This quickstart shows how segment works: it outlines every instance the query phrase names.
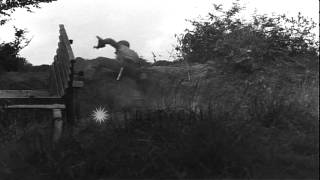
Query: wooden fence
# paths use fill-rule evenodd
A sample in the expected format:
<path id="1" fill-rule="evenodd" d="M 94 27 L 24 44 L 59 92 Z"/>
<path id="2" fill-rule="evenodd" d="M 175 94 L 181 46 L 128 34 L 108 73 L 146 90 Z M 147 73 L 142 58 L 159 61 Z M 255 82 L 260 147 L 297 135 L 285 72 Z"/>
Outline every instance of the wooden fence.
<path id="1" fill-rule="evenodd" d="M 76 122 L 78 117 L 79 107 L 77 104 L 77 89 L 83 86 L 83 81 L 77 81 L 74 70 L 75 58 L 71 47 L 72 41 L 68 37 L 64 25 L 59 25 L 59 41 L 54 60 L 50 68 L 49 89 L 41 90 L 0 90 L 0 100 L 11 102 L 2 105 L 2 114 L 4 110 L 13 109 L 49 109 L 51 110 L 54 123 L 53 141 L 57 141 L 60 137 L 62 133 L 63 124 L 67 124 L 71 126 Z M 40 99 L 48 103 L 38 103 Z M 18 99 L 19 104 L 14 103 Z M 63 123 L 63 119 L 65 119 L 66 123 Z M 29 102 L 27 103 L 20 103 L 22 102 Z M 65 117 L 62 116 L 66 113 Z"/>

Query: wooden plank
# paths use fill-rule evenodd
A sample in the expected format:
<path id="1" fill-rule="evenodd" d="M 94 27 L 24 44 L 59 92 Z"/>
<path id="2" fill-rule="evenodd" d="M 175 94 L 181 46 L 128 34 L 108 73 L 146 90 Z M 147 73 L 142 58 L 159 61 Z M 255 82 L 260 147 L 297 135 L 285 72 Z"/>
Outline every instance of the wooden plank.
<path id="1" fill-rule="evenodd" d="M 0 90 L 0 98 L 6 99 L 15 98 L 44 98 L 48 99 L 53 98 L 61 98 L 58 96 L 52 96 L 49 91 L 45 90 Z"/>
<path id="2" fill-rule="evenodd" d="M 55 55 L 54 68 L 56 77 L 58 86 L 58 90 L 59 94 L 57 95 L 62 96 L 64 95 L 63 81 L 62 83 L 60 68 L 59 70 L 57 58 Z"/>
<path id="3" fill-rule="evenodd" d="M 55 73 L 54 73 L 57 84 L 57 92 L 60 97 L 61 95 L 61 84 L 62 86 L 61 82 L 61 79 L 59 77 L 59 73 L 56 66 L 57 66 L 56 63 L 57 65 L 56 59 L 56 55 L 54 58 L 54 61 L 52 65 L 53 67 L 53 69 Z"/>
<path id="4" fill-rule="evenodd" d="M 65 72 L 61 71 L 61 63 L 60 58 L 61 60 L 61 55 L 59 43 L 58 44 L 58 50 L 57 48 L 55 57 L 57 58 L 55 60 L 56 70 L 57 68 L 60 74 L 59 74 L 62 84 L 61 82 L 62 86 L 63 90 L 65 87 L 64 77 L 64 73 Z"/>
<path id="5" fill-rule="evenodd" d="M 54 88 L 53 77 L 54 75 L 52 71 L 52 66 L 50 66 L 49 73 L 49 84 L 48 88 L 49 86 L 48 92 L 49 90 L 50 94 L 53 94 L 51 95 L 56 94 L 54 92 L 55 86 Z"/>
<path id="6" fill-rule="evenodd" d="M 61 34 L 59 37 L 60 40 L 59 45 L 59 52 L 61 52 L 61 55 L 62 61 L 65 67 L 66 71 L 68 75 L 68 78 L 70 78 L 71 70 L 70 71 L 71 67 L 71 63 L 69 57 L 67 53 L 67 50 L 65 44 L 63 42 Z"/>
<path id="7" fill-rule="evenodd" d="M 71 65 L 67 50 L 66 45 L 63 41 L 61 34 L 59 37 L 60 40 L 59 45 L 59 49 L 61 52 L 61 56 L 62 54 L 64 64 L 69 68 L 71 67 Z"/>
<path id="8" fill-rule="evenodd" d="M 67 71 L 63 62 L 63 58 L 64 58 L 62 53 L 62 49 L 61 48 L 62 45 L 59 41 L 59 48 L 57 50 L 57 61 L 58 67 L 61 73 L 61 78 L 63 83 L 63 87 L 65 90 L 68 86 L 69 79 L 69 75 Z"/>
<path id="9" fill-rule="evenodd" d="M 60 27 L 60 33 L 66 46 L 69 58 L 71 60 L 75 59 L 74 56 L 69 40 L 69 39 L 67 35 L 66 31 L 64 27 L 65 26 L 61 24 L 59 25 Z"/>
<path id="10" fill-rule="evenodd" d="M 67 107 L 63 104 L 38 104 L 40 105 L 34 104 L 29 104 L 23 105 L 24 104 L 20 105 L 9 105 L 4 108 L 11 109 L 64 109 Z"/>
<path id="11" fill-rule="evenodd" d="M 70 48 L 71 48 L 70 44 L 67 38 L 67 37 L 60 33 L 59 38 L 59 42 L 64 45 L 62 46 L 64 51 L 64 54 L 68 60 L 70 58 L 68 52 L 68 48 L 66 47 L 70 46 Z"/>
<path id="12" fill-rule="evenodd" d="M 71 72 L 71 61 L 70 61 L 68 56 L 66 50 L 65 46 L 63 44 L 61 51 L 62 49 L 62 62 L 64 66 L 65 71 L 67 75 L 68 82 L 69 82 L 71 77 L 70 78 Z"/>
<path id="13" fill-rule="evenodd" d="M 50 92 L 55 95 L 59 95 L 58 88 L 58 83 L 56 77 L 55 68 L 54 70 L 54 66 L 52 63 L 51 68 L 52 82 L 51 82 L 53 86 L 51 87 Z"/>
<path id="14" fill-rule="evenodd" d="M 63 84 L 63 86 L 64 90 L 68 88 L 68 81 L 69 83 L 68 78 L 68 76 L 65 71 L 64 66 L 63 67 L 61 60 L 58 64 L 58 67 L 61 73 L 61 77 Z"/>

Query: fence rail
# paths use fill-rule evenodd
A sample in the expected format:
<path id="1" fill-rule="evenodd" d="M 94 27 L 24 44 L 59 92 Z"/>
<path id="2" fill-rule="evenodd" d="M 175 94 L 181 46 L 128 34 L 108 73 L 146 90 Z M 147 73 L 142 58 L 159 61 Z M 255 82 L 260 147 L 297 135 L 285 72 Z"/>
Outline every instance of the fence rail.
<path id="1" fill-rule="evenodd" d="M 56 50 L 56 54 L 54 58 L 54 61 L 51 67 L 50 78 L 50 83 L 49 88 L 52 95 L 64 96 L 66 93 L 66 89 L 67 89 L 75 83 L 71 82 L 74 80 L 73 75 L 73 71 L 74 55 L 72 51 L 71 44 L 70 42 L 72 42 L 68 37 L 65 29 L 63 25 L 59 25 L 60 29 L 59 31 L 60 33 L 58 45 L 58 49 Z"/>
<path id="2" fill-rule="evenodd" d="M 17 110 L 22 109 L 52 109 L 52 116 L 54 120 L 54 132 L 53 136 L 54 140 L 58 140 L 60 138 L 62 130 L 62 120 L 66 119 L 67 123 L 71 125 L 76 121 L 78 111 L 77 108 L 79 107 L 76 102 L 77 94 L 77 88 L 82 87 L 84 82 L 78 81 L 74 78 L 74 66 L 75 60 L 73 52 L 71 46 L 72 41 L 68 37 L 64 25 L 60 24 L 59 27 L 59 39 L 58 46 L 54 60 L 50 68 L 49 84 L 49 88 L 46 90 L 0 90 L 0 104 L 1 100 L 14 99 L 10 100 L 10 104 L 5 104 L 3 107 L 6 109 L 15 109 Z M 22 99 L 25 103 L 16 104 L 12 103 L 16 99 Z M 47 104 L 40 104 L 38 103 L 40 99 L 47 100 Z M 0 112 L 4 110 L 0 106 Z M 63 118 L 63 114 L 66 114 L 66 118 Z M 51 101 L 56 99 L 56 103 Z M 61 112 L 65 109 L 66 113 Z M 32 103 L 29 103 L 31 99 Z M 1 119 L 0 117 L 0 121 L 4 121 Z"/>

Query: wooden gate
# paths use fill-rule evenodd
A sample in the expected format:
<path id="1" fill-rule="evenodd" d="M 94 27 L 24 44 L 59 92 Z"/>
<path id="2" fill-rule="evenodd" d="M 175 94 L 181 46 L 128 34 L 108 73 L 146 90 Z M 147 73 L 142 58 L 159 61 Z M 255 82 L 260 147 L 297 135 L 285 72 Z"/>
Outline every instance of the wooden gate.
<path id="1" fill-rule="evenodd" d="M 74 71 L 75 58 L 71 47 L 72 41 L 68 37 L 64 25 L 59 25 L 59 40 L 58 47 L 56 53 L 54 57 L 54 61 L 50 67 L 49 89 L 41 90 L 0 90 L 0 99 L 6 100 L 7 99 L 18 99 L 22 102 L 32 102 L 30 103 L 6 104 L 1 108 L 8 109 L 50 109 L 52 113 L 52 117 L 54 121 L 54 127 L 53 140 L 56 141 L 61 137 L 63 126 L 65 124 L 71 127 L 75 124 L 78 118 L 79 110 L 79 106 L 77 102 L 77 94 L 78 88 L 83 87 L 83 82 L 78 80 L 75 72 Z M 35 103 L 40 99 L 48 103 L 44 103 L 39 104 Z M 63 119 L 66 119 L 66 122 L 63 122 Z M 66 117 L 62 117 L 64 113 Z M 65 111 L 65 113 L 61 112 Z"/>

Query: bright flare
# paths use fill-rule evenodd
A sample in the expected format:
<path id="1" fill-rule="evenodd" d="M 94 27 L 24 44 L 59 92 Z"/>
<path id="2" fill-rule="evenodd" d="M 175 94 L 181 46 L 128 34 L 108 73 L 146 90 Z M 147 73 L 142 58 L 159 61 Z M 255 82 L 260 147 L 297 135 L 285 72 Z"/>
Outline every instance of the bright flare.
<path id="1" fill-rule="evenodd" d="M 104 108 L 100 107 L 98 108 L 97 108 L 94 110 L 92 115 L 91 115 L 95 121 L 101 123 L 108 119 L 109 118 L 109 114 L 108 113 Z"/>

